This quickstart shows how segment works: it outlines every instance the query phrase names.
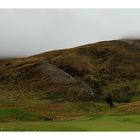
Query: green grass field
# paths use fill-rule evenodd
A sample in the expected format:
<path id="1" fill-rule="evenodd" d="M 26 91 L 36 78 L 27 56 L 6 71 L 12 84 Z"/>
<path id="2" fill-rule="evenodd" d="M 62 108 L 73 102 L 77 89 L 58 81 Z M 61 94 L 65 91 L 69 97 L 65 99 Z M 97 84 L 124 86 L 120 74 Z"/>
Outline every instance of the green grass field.
<path id="1" fill-rule="evenodd" d="M 72 121 L 46 121 L 24 122 L 17 121 L 15 122 L 6 122 L 0 123 L 0 130 L 3 131 L 140 131 L 140 115 L 109 115 L 107 116 L 98 116 L 86 118 L 84 118 Z"/>
<path id="2" fill-rule="evenodd" d="M 25 100 L 12 100 L 0 99 L 0 131 L 140 131 L 140 101 L 137 101 L 129 103 L 124 103 L 116 104 L 116 102 L 114 107 L 110 108 L 109 105 L 103 102 L 63 102 L 65 103 L 59 102 L 50 102 L 47 100 L 27 99 Z"/>

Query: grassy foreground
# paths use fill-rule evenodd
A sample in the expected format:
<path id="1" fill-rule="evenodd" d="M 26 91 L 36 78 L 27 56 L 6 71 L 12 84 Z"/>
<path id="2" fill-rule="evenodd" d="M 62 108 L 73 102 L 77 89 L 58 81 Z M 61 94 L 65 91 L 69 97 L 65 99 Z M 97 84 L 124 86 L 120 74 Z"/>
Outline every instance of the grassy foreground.
<path id="1" fill-rule="evenodd" d="M 3 131 L 140 131 L 140 115 L 109 115 L 107 116 L 98 116 L 82 119 L 71 121 L 44 121 L 26 122 L 22 122 L 18 121 L 14 122 L 10 122 L 6 123 L 7 122 L 0 123 L 0 130 Z"/>

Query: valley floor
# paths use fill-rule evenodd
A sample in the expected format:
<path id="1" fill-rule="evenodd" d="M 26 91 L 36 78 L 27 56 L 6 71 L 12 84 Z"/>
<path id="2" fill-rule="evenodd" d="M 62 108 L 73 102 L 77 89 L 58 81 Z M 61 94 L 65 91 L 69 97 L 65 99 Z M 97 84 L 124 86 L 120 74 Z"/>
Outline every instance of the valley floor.
<path id="1" fill-rule="evenodd" d="M 97 116 L 86 118 L 70 121 L 45 121 L 27 122 L 23 122 L 19 121 L 15 122 L 6 122 L 0 123 L 0 130 L 3 131 L 140 131 L 140 115 L 100 115 L 98 116 Z"/>
<path id="2" fill-rule="evenodd" d="M 108 104 L 104 102 L 60 102 L 53 100 L 31 98 L 15 99 L 10 97 L 5 93 L 4 95 L 1 91 L 0 102 L 0 131 L 140 131 L 140 100 L 135 100 L 129 103 L 115 103 L 114 107 L 110 108 Z M 10 94 L 13 95 L 15 94 Z"/>

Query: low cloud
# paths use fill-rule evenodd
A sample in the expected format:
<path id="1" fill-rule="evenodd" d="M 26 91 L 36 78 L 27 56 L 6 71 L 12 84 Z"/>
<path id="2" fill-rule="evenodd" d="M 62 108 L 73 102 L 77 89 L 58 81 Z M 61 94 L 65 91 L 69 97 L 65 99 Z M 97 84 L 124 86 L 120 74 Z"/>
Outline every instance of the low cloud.
<path id="1" fill-rule="evenodd" d="M 127 9 L 127 10 L 115 9 L 106 10 L 100 9 L 96 10 L 92 9 L 84 10 L 85 9 L 77 10 L 76 9 L 70 10 L 65 9 L 61 10 L 52 9 L 52 10 L 39 9 L 29 10 L 31 9 L 15 10 L 2 10 L 1 8 L 0 13 L 0 57 L 11 57 L 18 56 L 16 57 L 28 56 L 47 51 L 53 50 L 73 47 L 89 43 L 93 43 L 98 41 L 125 38 L 131 38 L 131 39 L 140 37 L 140 26 L 139 28 L 140 22 L 140 10 L 134 9 L 136 10 L 131 10 Z"/>

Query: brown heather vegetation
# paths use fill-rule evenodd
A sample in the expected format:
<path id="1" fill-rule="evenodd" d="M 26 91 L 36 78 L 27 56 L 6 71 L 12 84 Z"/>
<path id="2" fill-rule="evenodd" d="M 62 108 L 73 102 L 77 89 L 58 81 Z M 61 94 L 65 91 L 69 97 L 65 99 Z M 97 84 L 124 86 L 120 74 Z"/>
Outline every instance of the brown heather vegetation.
<path id="1" fill-rule="evenodd" d="M 114 40 L 112 41 L 105 41 L 92 44 L 85 45 L 70 49 L 59 50 L 47 52 L 29 57 L 14 59 L 10 59 L 0 60 L 0 101 L 1 99 L 0 108 L 9 108 L 8 106 L 14 108 L 16 107 L 30 110 L 39 114 L 42 116 L 48 115 L 56 118 L 60 118 L 60 116 L 67 116 L 66 114 L 73 116 L 74 114 L 78 116 L 83 111 L 90 114 L 93 108 L 93 114 L 107 109 L 106 105 L 105 100 L 109 93 L 110 93 L 113 100 L 117 104 L 115 109 L 122 111 L 131 106 L 131 110 L 127 109 L 126 111 L 131 112 L 140 112 L 137 108 L 137 105 L 139 108 L 140 86 L 140 40 Z M 78 110 L 72 108 L 78 108 L 79 106 L 73 104 L 77 104 L 81 102 L 85 103 L 82 110 L 82 103 Z M 90 102 L 93 105 L 89 106 Z"/>

